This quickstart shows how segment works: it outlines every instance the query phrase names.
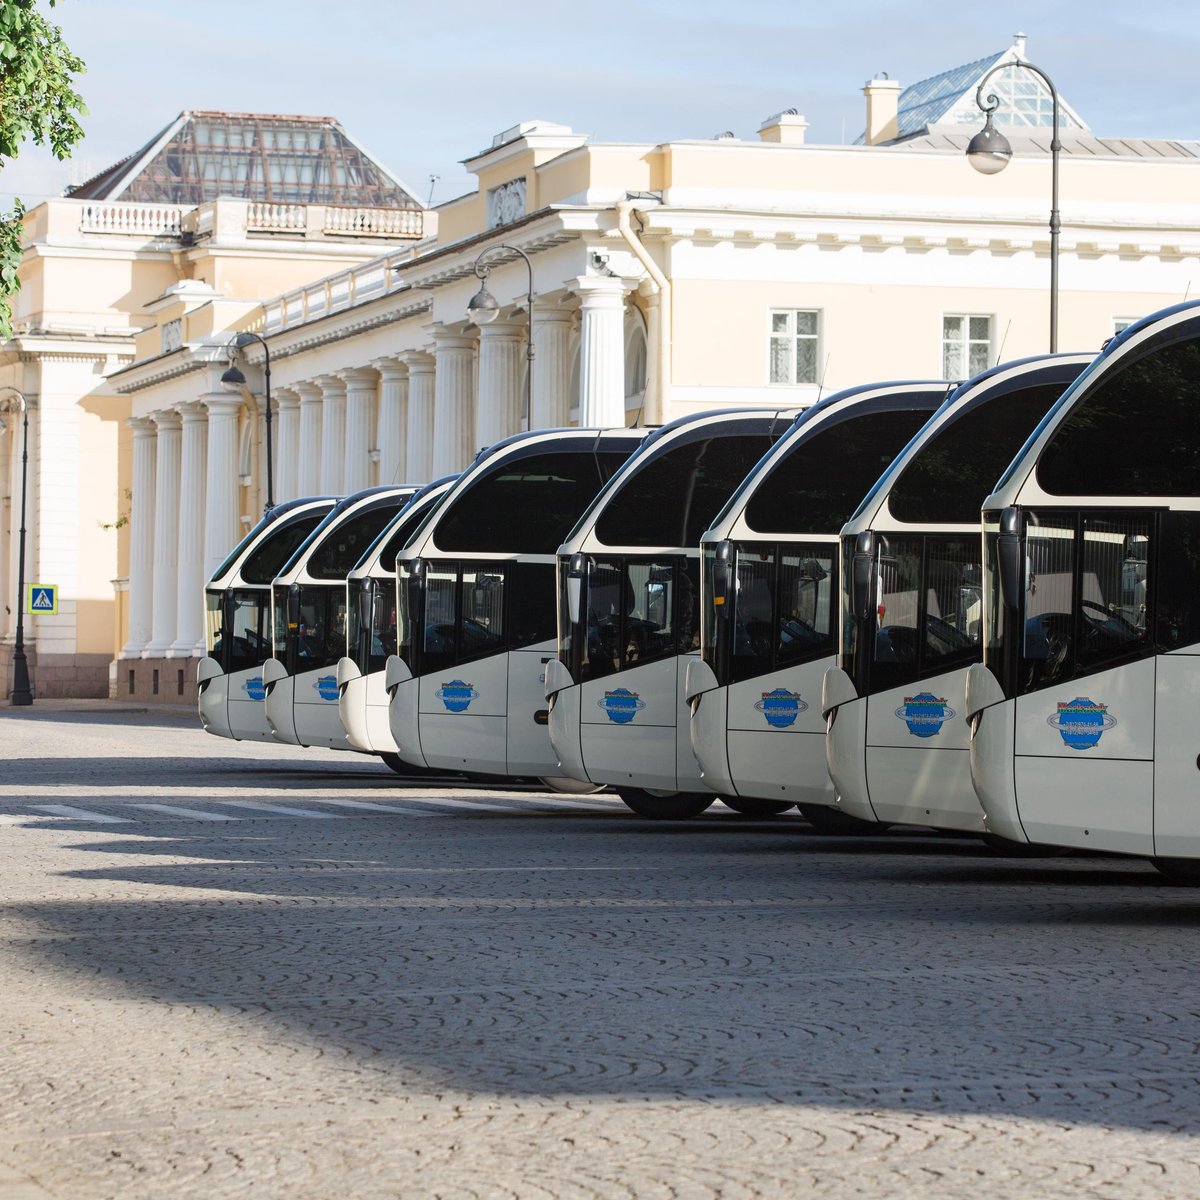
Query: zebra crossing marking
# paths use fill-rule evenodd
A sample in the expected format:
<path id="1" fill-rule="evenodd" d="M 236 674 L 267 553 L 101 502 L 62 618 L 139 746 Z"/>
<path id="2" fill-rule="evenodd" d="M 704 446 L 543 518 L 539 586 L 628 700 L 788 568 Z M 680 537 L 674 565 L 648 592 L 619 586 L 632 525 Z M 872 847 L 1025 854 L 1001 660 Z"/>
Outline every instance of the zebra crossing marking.
<path id="1" fill-rule="evenodd" d="M 337 814 L 317 812 L 310 809 L 304 809 L 279 805 L 275 805 L 257 801 L 232 800 L 214 800 L 214 803 L 285 816 L 292 816 L 313 819 L 340 819 Z"/>
<path id="2" fill-rule="evenodd" d="M 121 817 L 61 804 L 31 805 L 38 811 L 62 818 L 93 823 L 134 823 L 132 818 Z"/>
<path id="3" fill-rule="evenodd" d="M 242 820 L 242 818 L 224 814 L 210 812 L 182 806 L 140 802 L 133 804 L 133 807 L 163 814 L 170 816 L 201 821 L 220 822 L 234 822 Z"/>

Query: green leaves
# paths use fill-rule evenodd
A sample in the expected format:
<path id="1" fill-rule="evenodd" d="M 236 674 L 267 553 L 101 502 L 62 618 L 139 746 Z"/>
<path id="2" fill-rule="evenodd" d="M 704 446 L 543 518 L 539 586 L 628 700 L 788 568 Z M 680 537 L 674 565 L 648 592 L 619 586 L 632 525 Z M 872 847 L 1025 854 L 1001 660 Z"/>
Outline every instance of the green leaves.
<path id="1" fill-rule="evenodd" d="M 49 147 L 57 159 L 65 159 L 85 133 L 77 118 L 87 115 L 87 107 L 74 87 L 75 77 L 86 71 L 83 62 L 65 45 L 60 28 L 48 21 L 37 6 L 37 0 L 0 0 L 0 160 L 15 158 L 26 139 Z M 23 206 L 18 200 L 13 211 L 0 218 L 0 338 L 11 338 L 11 312 L 7 301 L 20 287 L 17 271 L 21 259 Z M 51 9 L 57 0 L 46 0 Z"/>

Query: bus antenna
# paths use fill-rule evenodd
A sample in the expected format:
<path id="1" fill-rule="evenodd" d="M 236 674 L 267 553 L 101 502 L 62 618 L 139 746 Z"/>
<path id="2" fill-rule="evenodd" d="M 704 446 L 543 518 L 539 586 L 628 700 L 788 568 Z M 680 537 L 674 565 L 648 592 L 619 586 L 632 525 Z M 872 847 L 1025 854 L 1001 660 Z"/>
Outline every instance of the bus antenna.
<path id="1" fill-rule="evenodd" d="M 831 352 L 827 354 L 819 383 L 817 396 L 815 402 L 820 402 L 823 392 L 827 375 Z"/>
<path id="2" fill-rule="evenodd" d="M 1006 325 L 1005 331 L 1000 344 L 994 366 L 999 364 L 1002 360 L 1003 349 L 1006 342 L 1008 333 L 1011 327 L 1011 317 Z"/>

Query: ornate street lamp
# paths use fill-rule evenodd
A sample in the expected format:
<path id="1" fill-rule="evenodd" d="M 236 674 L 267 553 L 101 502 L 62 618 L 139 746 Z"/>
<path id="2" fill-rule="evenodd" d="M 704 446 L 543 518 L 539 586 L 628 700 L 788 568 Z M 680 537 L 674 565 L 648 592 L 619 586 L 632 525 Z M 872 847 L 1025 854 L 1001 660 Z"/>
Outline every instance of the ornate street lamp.
<path id="1" fill-rule="evenodd" d="M 532 424 L 532 379 L 534 352 L 533 333 L 533 278 L 532 265 L 528 255 L 517 247 L 502 243 L 486 248 L 476 259 L 473 269 L 475 274 L 481 281 L 481 287 L 467 304 L 467 317 L 478 326 L 489 324 L 498 317 L 501 305 L 487 289 L 486 282 L 495 263 L 484 261 L 506 251 L 518 256 L 524 261 L 528 275 L 528 284 L 526 302 L 528 324 L 526 386 L 525 408 L 527 424 Z"/>
<path id="2" fill-rule="evenodd" d="M 33 699 L 24 644 L 23 618 L 24 614 L 27 483 L 28 447 L 28 403 L 24 394 L 14 387 L 5 387 L 5 391 L 12 393 L 22 417 L 22 456 L 19 541 L 18 552 L 17 618 L 13 656 L 13 684 L 9 703 L 14 706 L 32 706 Z M 14 412 L 11 401 L 3 409 L 7 412 Z"/>
<path id="3" fill-rule="evenodd" d="M 1001 102 L 993 92 L 984 97 L 984 88 L 990 78 L 999 71 L 1014 68 L 1021 68 L 1032 72 L 1042 79 L 1049 89 L 1052 99 L 1052 136 L 1050 145 L 1052 166 L 1052 193 L 1049 225 L 1050 237 L 1050 353 L 1057 352 L 1058 296 L 1059 286 L 1058 265 L 1060 221 L 1059 206 L 1059 154 L 1061 147 L 1059 136 L 1059 99 L 1056 89 L 1047 74 L 1032 63 L 1018 59 L 998 64 L 986 73 L 978 85 L 976 103 L 985 116 L 985 127 L 971 139 L 965 152 L 972 166 L 983 174 L 996 174 L 1005 168 L 1012 156 L 1012 148 L 1008 140 L 993 124 L 993 116 Z"/>
<path id="4" fill-rule="evenodd" d="M 236 334 L 229 346 L 235 351 L 239 351 L 249 344 L 257 343 L 262 346 L 264 355 L 265 425 L 266 449 L 266 496 L 264 514 L 274 508 L 273 483 L 272 409 L 271 404 L 269 349 L 266 340 L 256 333 L 247 331 Z M 249 395 L 245 374 L 232 362 L 229 367 L 221 376 L 220 383 L 227 391 Z"/>

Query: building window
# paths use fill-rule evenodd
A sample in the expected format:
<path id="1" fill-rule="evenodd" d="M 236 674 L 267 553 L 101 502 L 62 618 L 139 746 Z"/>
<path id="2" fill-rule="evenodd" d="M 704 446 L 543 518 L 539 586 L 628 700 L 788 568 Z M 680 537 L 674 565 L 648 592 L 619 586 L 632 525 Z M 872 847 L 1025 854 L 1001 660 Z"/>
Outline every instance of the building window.
<path id="1" fill-rule="evenodd" d="M 816 384 L 817 378 L 819 327 L 819 312 L 815 310 L 775 311 L 770 314 L 769 382 L 773 384 Z"/>
<path id="2" fill-rule="evenodd" d="M 943 378 L 949 380 L 965 380 L 987 369 L 990 364 L 991 353 L 992 319 L 989 315 L 943 315 L 942 352 L 942 368 Z"/>

